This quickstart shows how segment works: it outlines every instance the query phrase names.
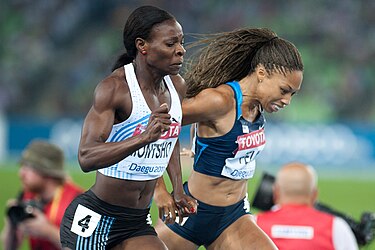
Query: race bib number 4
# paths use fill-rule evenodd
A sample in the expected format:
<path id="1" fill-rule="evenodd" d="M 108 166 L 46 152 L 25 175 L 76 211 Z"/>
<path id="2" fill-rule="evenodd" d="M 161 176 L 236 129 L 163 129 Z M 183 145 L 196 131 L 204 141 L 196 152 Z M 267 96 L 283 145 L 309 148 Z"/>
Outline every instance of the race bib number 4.
<path id="1" fill-rule="evenodd" d="M 71 229 L 71 231 L 82 237 L 87 237 L 91 236 L 98 224 L 101 218 L 101 215 L 79 204 L 75 212 Z"/>

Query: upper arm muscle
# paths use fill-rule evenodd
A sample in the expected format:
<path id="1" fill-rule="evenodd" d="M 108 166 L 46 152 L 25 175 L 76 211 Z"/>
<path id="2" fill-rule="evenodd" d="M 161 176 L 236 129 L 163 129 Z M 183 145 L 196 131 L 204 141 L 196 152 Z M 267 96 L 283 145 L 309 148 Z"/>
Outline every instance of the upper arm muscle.
<path id="1" fill-rule="evenodd" d="M 183 102 L 183 125 L 189 124 L 197 122 L 214 121 L 227 114 L 232 108 L 231 96 L 227 94 L 228 93 L 220 89 L 209 88 L 202 91 L 199 94 L 192 98 L 186 99 Z"/>
<path id="2" fill-rule="evenodd" d="M 101 82 L 97 87 L 95 91 L 93 105 L 89 111 L 85 119 L 82 132 L 81 143 L 104 142 L 108 137 L 114 123 L 115 112 L 116 106 L 114 102 L 115 98 L 116 88 L 109 83 Z"/>

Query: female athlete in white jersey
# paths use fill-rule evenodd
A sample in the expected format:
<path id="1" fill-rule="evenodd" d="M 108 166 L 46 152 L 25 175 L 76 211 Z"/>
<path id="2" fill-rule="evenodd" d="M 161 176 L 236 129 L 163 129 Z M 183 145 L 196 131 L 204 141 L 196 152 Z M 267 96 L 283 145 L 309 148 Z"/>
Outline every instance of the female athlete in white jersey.
<path id="1" fill-rule="evenodd" d="M 157 178 L 163 175 L 172 154 L 179 154 L 179 146 L 175 146 L 180 132 L 182 119 L 181 102 L 186 90 L 184 81 L 179 74 L 185 52 L 183 45 L 184 36 L 181 26 L 171 14 L 158 8 L 150 6 L 144 6 L 135 10 L 129 17 L 124 28 L 123 39 L 126 52 L 118 60 L 111 74 L 98 84 L 95 91 L 93 104 L 85 119 L 79 146 L 79 163 L 84 172 L 97 171 L 95 184 L 85 193 L 73 201 L 66 211 L 61 227 L 61 241 L 63 249 L 135 249 L 140 246 L 145 249 L 167 249 L 157 236 L 151 225 L 149 210 Z M 180 167 L 174 165 L 167 170 L 173 177 L 174 194 L 175 200 L 181 207 L 196 208 L 195 200 L 183 194 Z"/>

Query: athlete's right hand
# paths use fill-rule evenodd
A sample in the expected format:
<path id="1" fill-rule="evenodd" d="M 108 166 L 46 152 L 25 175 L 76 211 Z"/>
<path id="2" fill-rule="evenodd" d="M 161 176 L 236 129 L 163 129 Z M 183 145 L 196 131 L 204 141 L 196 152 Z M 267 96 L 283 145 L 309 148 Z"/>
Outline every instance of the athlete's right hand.
<path id="1" fill-rule="evenodd" d="M 170 114 L 168 114 L 169 109 L 168 104 L 164 103 L 159 107 L 157 108 L 151 113 L 148 124 L 144 132 L 150 142 L 152 142 L 156 141 L 160 138 L 162 134 L 169 130 L 169 127 L 171 123 L 170 117 L 171 118 Z"/>

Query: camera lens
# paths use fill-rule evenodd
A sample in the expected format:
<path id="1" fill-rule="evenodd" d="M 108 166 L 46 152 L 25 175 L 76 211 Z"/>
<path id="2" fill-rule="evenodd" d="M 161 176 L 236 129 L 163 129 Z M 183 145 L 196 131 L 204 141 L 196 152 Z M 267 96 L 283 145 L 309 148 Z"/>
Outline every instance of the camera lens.
<path id="1" fill-rule="evenodd" d="M 25 205 L 21 203 L 21 204 L 16 205 L 9 208 L 7 212 L 7 214 L 10 220 L 13 225 L 16 225 L 25 220 L 25 219 L 32 218 L 34 217 L 32 213 L 34 208 L 30 205 Z"/>
<path id="2" fill-rule="evenodd" d="M 33 207 L 30 205 L 26 205 L 25 210 L 26 213 L 31 214 L 33 213 L 34 207 Z"/>

